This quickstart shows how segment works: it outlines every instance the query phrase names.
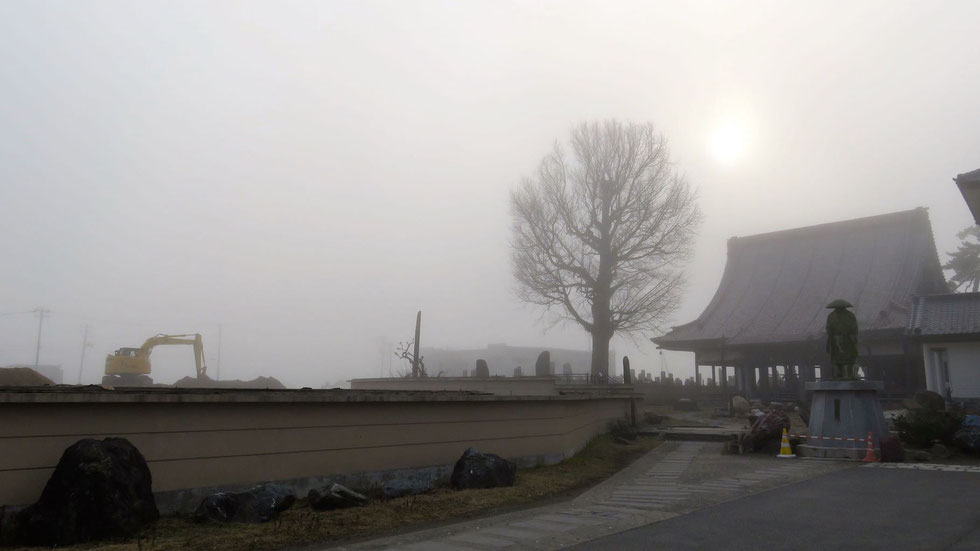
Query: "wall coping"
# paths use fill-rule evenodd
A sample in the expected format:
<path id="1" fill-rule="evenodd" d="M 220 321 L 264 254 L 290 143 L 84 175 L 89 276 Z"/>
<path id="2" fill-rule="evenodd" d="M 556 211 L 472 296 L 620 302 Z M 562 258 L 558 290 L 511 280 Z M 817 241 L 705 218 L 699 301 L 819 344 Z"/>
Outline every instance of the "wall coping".
<path id="1" fill-rule="evenodd" d="M 401 402 L 487 402 L 576 401 L 600 399 L 629 399 L 631 394 L 585 393 L 550 395 L 498 395 L 473 391 L 337 389 L 237 389 L 203 388 L 142 388 L 134 387 L 110 389 L 96 385 L 82 386 L 59 385 L 39 387 L 0 387 L 0 403 L 336 403 Z"/>
<path id="2" fill-rule="evenodd" d="M 805 382 L 805 391 L 876 391 L 880 392 L 884 390 L 884 385 L 882 381 L 868 380 L 822 380 L 813 382 Z"/>
<path id="3" fill-rule="evenodd" d="M 488 382 L 486 381 L 499 382 L 544 381 L 555 381 L 559 378 L 555 376 L 528 376 L 514 377 L 498 375 L 487 377 L 451 377 L 443 376 L 439 377 L 413 378 L 357 378 L 348 380 L 348 382 L 390 382 L 394 381 L 417 382 L 464 381 L 471 381 Z"/>

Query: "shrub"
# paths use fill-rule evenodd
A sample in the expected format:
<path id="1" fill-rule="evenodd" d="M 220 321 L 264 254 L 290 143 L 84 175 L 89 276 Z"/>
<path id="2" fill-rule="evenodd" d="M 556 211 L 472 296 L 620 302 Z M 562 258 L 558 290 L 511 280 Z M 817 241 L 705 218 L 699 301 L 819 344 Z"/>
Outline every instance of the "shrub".
<path id="1" fill-rule="evenodd" d="M 609 423 L 608 427 L 608 431 L 612 436 L 629 440 L 635 440 L 637 436 L 637 431 L 630 423 L 623 419 L 617 419 Z"/>
<path id="2" fill-rule="evenodd" d="M 895 418 L 894 423 L 902 441 L 912 446 L 921 448 L 928 447 L 936 440 L 946 443 L 951 443 L 954 435 L 963 422 L 964 416 L 961 411 L 937 411 L 925 408 L 918 408 L 909 410 Z"/>
<path id="3" fill-rule="evenodd" d="M 648 424 L 655 425 L 665 422 L 668 417 L 661 415 L 649 411 L 644 413 L 643 417 L 643 421 Z"/>

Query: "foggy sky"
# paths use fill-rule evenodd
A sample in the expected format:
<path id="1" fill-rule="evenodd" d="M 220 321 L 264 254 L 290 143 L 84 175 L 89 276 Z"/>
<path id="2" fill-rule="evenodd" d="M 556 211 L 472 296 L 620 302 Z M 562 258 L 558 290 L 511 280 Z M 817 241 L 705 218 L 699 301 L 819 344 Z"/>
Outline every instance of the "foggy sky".
<path id="1" fill-rule="evenodd" d="M 422 346 L 476 348 L 491 343 L 588 349 L 589 337 L 575 325 L 549 327 L 547 315 L 516 300 L 509 262 L 509 192 L 578 121 L 608 118 L 655 123 L 669 138 L 677 168 L 700 192 L 705 219 L 689 271 L 690 284 L 675 323 L 692 321 L 708 303 L 720 280 L 728 237 L 928 206 L 941 259 L 956 246 L 955 233 L 973 222 L 951 177 L 980 167 L 980 75 L 976 67 L 976 28 L 980 7 L 976 2 L 685 3 L 619 2 L 165 2 L 12 0 L 0 4 L 0 365 L 33 362 L 37 317 L 22 313 L 43 305 L 54 312 L 45 322 L 41 363 L 62 363 L 69 383 L 77 378 L 83 326 L 91 327 L 83 382 L 100 381 L 105 354 L 158 333 L 202 332 L 211 375 L 216 365 L 218 324 L 222 324 L 222 378 L 278 377 L 288 385 L 317 387 L 353 377 L 381 375 L 379 342 L 411 339 L 415 310 L 423 310 Z M 749 142 L 743 159 L 718 162 L 706 147 L 713 130 L 732 121 L 744 126 Z M 167 383 L 193 373 L 190 350 L 172 347 L 154 351 L 154 380 Z M 615 338 L 617 353 L 630 352 L 634 368 L 660 370 L 660 359 L 645 333 L 636 344 Z M 690 359 L 678 354 L 669 359 L 676 374 L 690 375 Z"/>

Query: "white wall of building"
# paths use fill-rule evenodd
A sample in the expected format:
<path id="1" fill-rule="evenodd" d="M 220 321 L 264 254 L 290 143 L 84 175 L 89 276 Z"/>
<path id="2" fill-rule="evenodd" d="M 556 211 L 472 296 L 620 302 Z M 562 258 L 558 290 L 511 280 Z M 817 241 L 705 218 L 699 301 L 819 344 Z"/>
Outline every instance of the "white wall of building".
<path id="1" fill-rule="evenodd" d="M 927 389 L 953 399 L 980 398 L 980 342 L 952 342 L 950 343 L 930 343 L 923 345 L 924 362 L 926 371 Z"/>

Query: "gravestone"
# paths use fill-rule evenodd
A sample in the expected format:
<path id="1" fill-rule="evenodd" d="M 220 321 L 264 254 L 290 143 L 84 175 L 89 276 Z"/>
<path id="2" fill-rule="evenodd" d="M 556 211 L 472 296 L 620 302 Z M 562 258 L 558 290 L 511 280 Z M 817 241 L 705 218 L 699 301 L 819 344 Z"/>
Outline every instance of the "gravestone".
<path id="1" fill-rule="evenodd" d="M 550 375 L 549 371 L 551 363 L 549 351 L 542 351 L 539 355 L 535 363 L 535 377 L 546 377 Z"/>
<path id="2" fill-rule="evenodd" d="M 487 362 L 483 359 L 477 359 L 476 362 L 475 372 L 474 376 L 480 378 L 487 378 L 490 376 Z"/>
<path id="3" fill-rule="evenodd" d="M 632 379 L 630 365 L 630 361 L 628 356 L 624 356 L 622 361 L 623 365 L 623 381 L 624 385 L 632 385 Z M 636 412 L 636 399 L 631 397 L 630 400 L 630 418 L 631 426 L 636 426 L 636 421 L 637 417 Z"/>

